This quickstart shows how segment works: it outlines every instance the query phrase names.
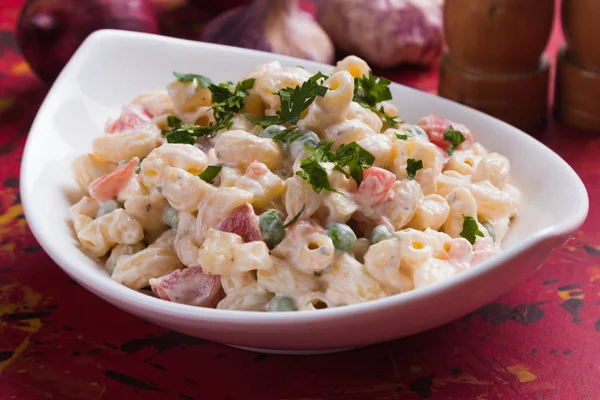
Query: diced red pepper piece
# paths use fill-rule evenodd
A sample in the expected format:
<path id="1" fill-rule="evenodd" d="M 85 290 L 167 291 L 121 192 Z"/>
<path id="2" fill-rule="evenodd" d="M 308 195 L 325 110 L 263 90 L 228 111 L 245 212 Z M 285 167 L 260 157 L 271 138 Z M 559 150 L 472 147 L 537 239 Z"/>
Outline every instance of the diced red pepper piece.
<path id="1" fill-rule="evenodd" d="M 463 150 L 470 148 L 473 142 L 473 134 L 471 130 L 465 126 L 451 121 L 436 115 L 430 115 L 420 119 L 418 124 L 427 134 L 431 142 L 435 144 L 446 151 L 451 142 L 444 139 L 444 134 L 447 130 L 450 125 L 456 130 L 462 133 L 466 140 L 456 149 Z"/>
<path id="2" fill-rule="evenodd" d="M 391 172 L 378 167 L 370 167 L 370 168 L 363 170 L 363 181 L 359 186 L 355 194 L 355 199 L 358 204 L 362 206 L 372 205 L 376 205 L 382 202 L 386 197 L 396 180 L 396 176 Z"/>
<path id="3" fill-rule="evenodd" d="M 126 163 L 117 167 L 115 170 L 98 178 L 91 183 L 88 188 L 91 197 L 99 201 L 104 201 L 114 199 L 116 198 L 119 192 L 135 174 L 135 168 L 139 163 L 139 157 L 134 157 Z"/>

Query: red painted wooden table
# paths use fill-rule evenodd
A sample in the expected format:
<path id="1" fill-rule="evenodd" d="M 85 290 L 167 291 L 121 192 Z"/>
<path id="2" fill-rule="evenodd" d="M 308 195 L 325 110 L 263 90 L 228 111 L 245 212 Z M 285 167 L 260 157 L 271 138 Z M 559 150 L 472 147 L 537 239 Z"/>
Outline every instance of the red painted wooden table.
<path id="1" fill-rule="evenodd" d="M 26 224 L 19 198 L 19 166 L 28 128 L 47 90 L 30 71 L 20 55 L 12 33 L 22 0 L 3 0 L 0 9 L 0 399 L 147 399 L 427 399 L 599 399 L 600 353 L 600 172 L 600 138 L 556 123 L 535 134 L 569 162 L 585 181 L 591 200 L 590 216 L 582 229 L 535 274 L 496 301 L 453 323 L 404 339 L 339 354 L 304 357 L 278 356 L 250 353 L 178 334 L 135 318 L 102 301 L 72 281 L 41 251 Z M 433 92 L 436 85 L 436 69 L 428 70 L 399 70 L 385 74 L 392 79 Z M 555 31 L 548 50 L 554 55 L 562 37 Z"/>

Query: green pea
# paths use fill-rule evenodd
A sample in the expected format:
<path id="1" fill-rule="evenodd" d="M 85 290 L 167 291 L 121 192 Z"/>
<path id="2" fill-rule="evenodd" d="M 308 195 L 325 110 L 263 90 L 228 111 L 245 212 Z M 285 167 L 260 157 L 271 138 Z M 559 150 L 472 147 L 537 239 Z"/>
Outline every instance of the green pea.
<path id="1" fill-rule="evenodd" d="M 272 208 L 259 216 L 259 226 L 264 242 L 270 247 L 274 247 L 282 241 L 284 237 L 284 218 L 281 212 Z"/>
<path id="2" fill-rule="evenodd" d="M 287 296 L 280 295 L 276 295 L 276 296 L 272 298 L 267 307 L 267 311 L 272 312 L 298 311 L 294 300 Z"/>
<path id="3" fill-rule="evenodd" d="M 169 206 L 165 209 L 164 214 L 164 222 L 173 229 L 177 229 L 178 225 L 179 213 L 179 211 Z"/>
<path id="4" fill-rule="evenodd" d="M 348 251 L 352 249 L 357 239 L 356 235 L 351 228 L 347 225 L 339 223 L 331 223 L 327 228 L 327 234 L 332 240 L 334 247 L 338 250 L 344 251 Z"/>
<path id="5" fill-rule="evenodd" d="M 117 209 L 118 208 L 122 208 L 122 204 L 114 200 L 109 200 L 107 201 L 102 203 L 97 211 L 95 218 L 99 218 Z"/>
<path id="6" fill-rule="evenodd" d="M 320 140 L 316 133 L 310 130 L 297 130 L 292 133 L 288 141 L 287 146 L 287 151 L 289 155 L 292 159 L 296 159 L 304 150 L 306 147 L 310 147 L 315 148 Z"/>
<path id="7" fill-rule="evenodd" d="M 393 231 L 392 233 L 385 225 L 379 225 L 375 227 L 371 233 L 370 237 L 370 241 L 372 245 L 376 244 L 384 240 L 392 239 L 393 235 Z"/>
<path id="8" fill-rule="evenodd" d="M 275 136 L 279 134 L 284 130 L 287 129 L 283 126 L 279 125 L 271 125 L 263 130 L 259 136 L 262 138 L 267 138 L 271 139 Z"/>

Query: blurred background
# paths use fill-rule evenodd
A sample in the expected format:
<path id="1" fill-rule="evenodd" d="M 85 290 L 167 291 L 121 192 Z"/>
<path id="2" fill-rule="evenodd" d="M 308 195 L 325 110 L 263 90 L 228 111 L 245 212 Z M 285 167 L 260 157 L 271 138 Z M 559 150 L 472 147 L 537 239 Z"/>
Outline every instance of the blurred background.
<path id="1" fill-rule="evenodd" d="M 600 75 L 599 0 L 444 0 L 341 0 L 299 1 L 261 0 L 0 0 L 0 285 L 0 304 L 12 320 L 0 315 L 0 398 L 129 399 L 194 398 L 235 398 L 294 398 L 369 399 L 448 399 L 559 399 L 598 398 L 598 335 L 600 331 L 600 206 L 600 172 L 598 157 L 599 136 L 556 122 L 548 113 L 550 103 L 560 104 L 568 122 L 589 129 L 600 126 Z M 438 93 L 504 118 L 547 127 L 526 129 L 566 160 L 582 178 L 590 194 L 590 217 L 571 241 L 528 280 L 471 315 L 422 334 L 351 352 L 307 358 L 271 356 L 249 353 L 177 334 L 130 316 L 99 299 L 62 273 L 42 250 L 28 228 L 20 202 L 19 167 L 29 128 L 50 86 L 75 49 L 91 31 L 107 27 L 145 31 L 194 40 L 208 40 L 331 62 L 353 52 L 371 62 L 375 74 L 430 93 Z M 556 91 L 554 75 L 563 78 Z"/>
<path id="2" fill-rule="evenodd" d="M 363 57 L 371 66 L 389 69 L 402 64 L 429 66 L 438 61 L 442 47 L 442 0 L 409 0 L 392 2 L 352 0 L 226 0 L 219 1 L 197 0 L 89 0 L 82 2 L 77 0 L 7 0 L 14 3 L 13 12 L 22 4 L 16 31 L 19 46 L 31 68 L 47 83 L 51 83 L 79 45 L 91 32 L 104 28 L 123 29 L 242 47 L 298 57 L 330 64 L 338 57 L 350 53 Z"/>
<path id="3" fill-rule="evenodd" d="M 536 131 L 546 125 L 556 85 L 556 118 L 574 126 L 589 130 L 600 130 L 600 48 L 596 47 L 600 33 L 593 29 L 593 20 L 600 17 L 600 0 L 540 0 L 533 2 L 514 0 L 370 0 L 85 0 L 3 0 L 0 12 L 0 44 L 4 44 L 2 64 L 9 65 L 16 76 L 2 88 L 4 93 L 16 93 L 12 85 L 22 86 L 20 79 L 37 77 L 47 85 L 51 84 L 83 40 L 93 31 L 105 28 L 130 30 L 260 50 L 331 64 L 348 54 L 354 54 L 366 60 L 378 75 L 457 101 L 495 116 L 527 131 Z M 562 29 L 564 25 L 569 44 L 563 46 Z M 560 72 L 554 80 L 554 70 Z M 11 100 L 0 99 L 6 105 Z"/>

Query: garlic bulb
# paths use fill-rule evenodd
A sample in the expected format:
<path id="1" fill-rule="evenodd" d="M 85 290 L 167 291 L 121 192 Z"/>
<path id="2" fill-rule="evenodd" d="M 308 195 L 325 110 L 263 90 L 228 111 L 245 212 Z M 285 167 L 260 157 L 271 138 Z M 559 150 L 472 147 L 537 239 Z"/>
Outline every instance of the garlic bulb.
<path id="1" fill-rule="evenodd" d="M 254 0 L 249 4 L 226 12 L 219 16 L 205 27 L 202 37 L 203 41 L 265 51 L 327 63 L 332 63 L 334 59 L 334 48 L 330 39 L 309 13 L 303 11 L 299 8 L 298 0 Z"/>
<path id="2" fill-rule="evenodd" d="M 442 12 L 443 0 L 320 0 L 316 19 L 330 36 L 337 47 L 351 54 L 356 54 L 373 65 L 384 68 L 390 67 L 403 63 L 427 65 L 435 61 L 440 55 L 443 43 L 443 23 Z"/>

